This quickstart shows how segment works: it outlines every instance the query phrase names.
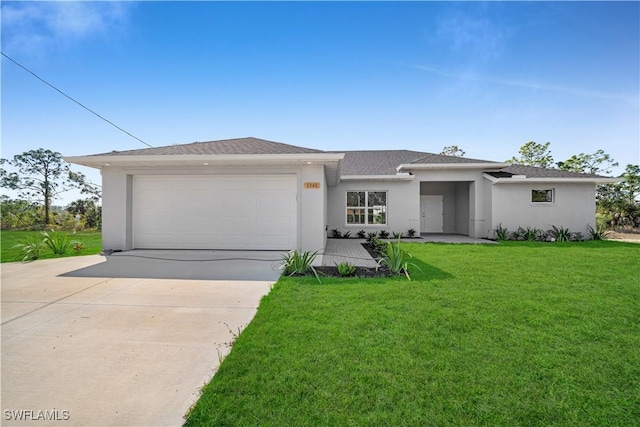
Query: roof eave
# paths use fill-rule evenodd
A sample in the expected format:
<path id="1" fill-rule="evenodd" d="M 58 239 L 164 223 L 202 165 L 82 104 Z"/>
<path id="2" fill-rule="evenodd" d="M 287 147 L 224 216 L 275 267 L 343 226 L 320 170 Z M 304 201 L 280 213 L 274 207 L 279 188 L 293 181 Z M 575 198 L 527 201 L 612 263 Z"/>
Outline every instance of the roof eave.
<path id="1" fill-rule="evenodd" d="M 415 179 L 415 175 L 413 175 L 406 173 L 399 173 L 394 175 L 344 175 L 340 177 L 340 181 L 411 181 Z"/>
<path id="2" fill-rule="evenodd" d="M 191 165 L 214 164 L 268 164 L 274 162 L 293 164 L 326 164 L 337 163 L 344 158 L 344 153 L 294 153 L 292 154 L 201 154 L 177 155 L 119 155 L 67 156 L 63 157 L 67 162 L 100 169 L 107 167 L 150 166 Z"/>
<path id="3" fill-rule="evenodd" d="M 617 183 L 622 181 L 622 178 L 595 177 L 535 177 L 515 178 L 511 177 L 507 178 L 497 178 L 487 174 L 483 174 L 483 176 L 494 184 L 511 184 L 534 183 L 589 183 L 600 184 Z"/>
<path id="4" fill-rule="evenodd" d="M 421 170 L 444 169 L 480 169 L 491 170 L 504 168 L 510 165 L 506 163 L 500 163 L 482 162 L 480 163 L 436 163 L 414 164 L 401 164 L 396 168 L 398 171 L 405 170 Z"/>

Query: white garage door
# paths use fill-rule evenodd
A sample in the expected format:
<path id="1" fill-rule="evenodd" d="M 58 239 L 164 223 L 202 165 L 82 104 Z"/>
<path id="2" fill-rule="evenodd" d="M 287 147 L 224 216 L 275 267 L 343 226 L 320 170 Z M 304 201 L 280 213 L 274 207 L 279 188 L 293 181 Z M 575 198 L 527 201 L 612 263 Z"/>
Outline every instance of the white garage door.
<path id="1" fill-rule="evenodd" d="M 296 175 L 202 176 L 145 176 L 134 176 L 133 191 L 133 239 L 135 248 L 160 249 L 172 248 L 185 249 L 290 249 L 297 247 L 297 226 Z"/>

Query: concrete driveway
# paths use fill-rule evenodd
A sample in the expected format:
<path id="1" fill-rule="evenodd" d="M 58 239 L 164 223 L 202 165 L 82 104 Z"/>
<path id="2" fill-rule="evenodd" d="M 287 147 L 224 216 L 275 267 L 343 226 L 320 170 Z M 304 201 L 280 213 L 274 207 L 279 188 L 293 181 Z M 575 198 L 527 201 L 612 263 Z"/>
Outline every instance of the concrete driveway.
<path id="1" fill-rule="evenodd" d="M 122 270 L 101 270 L 116 258 L 98 255 L 2 265 L 1 315 L 2 329 L 1 388 L 2 425 L 127 426 L 177 426 L 182 424 L 184 414 L 197 399 L 199 390 L 213 375 L 219 364 L 219 358 L 227 354 L 233 337 L 252 320 L 260 300 L 271 288 L 274 280 L 189 280 L 167 277 L 158 279 L 122 277 Z M 189 261 L 165 261 L 159 262 L 172 263 L 171 271 L 189 271 Z M 261 262 L 267 276 L 272 264 Z M 110 271 L 111 275 L 100 277 L 94 273 Z M 196 269 L 206 270 L 204 261 Z M 229 260 L 225 265 L 228 273 L 230 268 Z"/>

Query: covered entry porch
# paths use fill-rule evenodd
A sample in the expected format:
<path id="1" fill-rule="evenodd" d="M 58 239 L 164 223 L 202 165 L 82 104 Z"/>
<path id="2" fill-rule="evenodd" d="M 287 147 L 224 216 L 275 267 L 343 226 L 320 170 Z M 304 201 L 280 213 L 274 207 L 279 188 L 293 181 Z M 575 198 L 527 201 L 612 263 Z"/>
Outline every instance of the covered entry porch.
<path id="1" fill-rule="evenodd" d="M 473 191 L 474 181 L 421 181 L 419 194 L 420 200 L 420 233 L 439 234 L 454 234 L 466 236 L 470 236 L 473 229 L 470 225 L 471 221 L 471 212 L 474 200 Z"/>

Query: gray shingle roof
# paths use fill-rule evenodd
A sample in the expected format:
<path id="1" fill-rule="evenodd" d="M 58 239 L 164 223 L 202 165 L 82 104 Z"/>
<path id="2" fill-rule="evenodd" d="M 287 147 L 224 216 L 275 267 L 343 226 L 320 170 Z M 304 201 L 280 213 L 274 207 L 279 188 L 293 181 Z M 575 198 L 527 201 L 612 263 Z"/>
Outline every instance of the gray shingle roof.
<path id="1" fill-rule="evenodd" d="M 450 156 L 438 154 L 428 153 L 421 153 L 425 156 L 415 161 L 410 163 L 417 164 L 439 164 L 462 163 L 488 163 L 486 164 L 497 163 L 492 161 L 475 159 L 463 157 L 455 156 Z"/>
<path id="2" fill-rule="evenodd" d="M 555 169 L 549 169 L 537 167 L 521 165 L 519 164 L 514 164 L 500 170 L 503 174 L 500 176 L 490 174 L 497 177 L 505 177 L 505 173 L 510 176 L 515 175 L 524 175 L 528 178 L 606 178 L 599 175 L 578 173 Z"/>
<path id="3" fill-rule="evenodd" d="M 121 151 L 116 151 L 96 155 L 96 156 L 115 155 L 119 156 L 138 155 L 223 155 L 246 154 L 290 154 L 313 153 L 321 153 L 324 151 L 302 147 L 251 137 L 241 138 L 213 141 L 201 142 L 133 150 Z"/>
<path id="4" fill-rule="evenodd" d="M 375 151 L 338 151 L 346 154 L 343 160 L 341 174 L 344 175 L 395 175 L 397 172 L 396 168 L 401 164 L 406 163 L 410 163 L 423 156 L 427 153 L 404 150 L 377 150 Z"/>
<path id="5" fill-rule="evenodd" d="M 195 155 L 290 154 L 325 153 L 325 151 L 286 144 L 252 137 L 241 138 L 193 143 L 123 151 L 114 151 L 92 156 L 125 156 L 148 155 Z M 407 150 L 360 150 L 356 151 L 331 151 L 331 153 L 344 153 L 341 175 L 395 175 L 400 164 L 417 164 L 486 163 L 488 168 L 497 162 Z M 517 175 L 524 175 L 530 178 L 603 178 L 599 175 L 583 174 L 553 169 L 547 169 L 515 164 L 502 169 L 498 172 L 488 172 L 493 176 L 501 178 Z"/>
<path id="6" fill-rule="evenodd" d="M 422 164 L 437 163 L 441 164 L 450 163 L 487 163 L 488 165 L 495 162 L 452 156 L 448 156 L 430 153 L 405 150 L 377 150 L 373 151 L 340 151 L 345 153 L 342 168 L 342 175 L 395 175 L 397 172 L 397 167 L 402 164 Z"/>

